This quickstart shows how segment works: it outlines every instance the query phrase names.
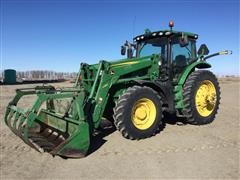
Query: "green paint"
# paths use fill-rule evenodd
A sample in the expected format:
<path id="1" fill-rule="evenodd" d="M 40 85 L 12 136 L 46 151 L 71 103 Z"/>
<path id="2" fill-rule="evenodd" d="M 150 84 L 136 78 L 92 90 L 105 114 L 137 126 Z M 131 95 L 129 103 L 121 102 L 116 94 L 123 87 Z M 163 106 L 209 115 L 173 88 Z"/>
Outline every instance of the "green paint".
<path id="1" fill-rule="evenodd" d="M 114 62 L 100 61 L 100 64 L 91 65 L 83 64 L 78 74 L 77 80 L 74 87 L 70 88 L 55 89 L 51 86 L 42 86 L 34 88 L 22 89 L 16 90 L 16 95 L 8 105 L 5 116 L 5 122 L 15 134 L 22 138 L 24 142 L 28 144 L 35 149 L 40 150 L 31 142 L 31 130 L 42 124 L 46 124 L 54 129 L 58 129 L 61 134 L 66 134 L 66 140 L 49 152 L 52 154 L 72 157 L 73 156 L 80 156 L 87 153 L 90 145 L 90 132 L 92 132 L 94 128 L 98 128 L 104 111 L 109 99 L 109 92 L 116 84 L 121 85 L 121 92 L 130 81 L 138 80 L 142 79 L 147 80 L 154 80 L 158 75 L 158 64 L 159 56 L 153 55 L 142 58 L 122 60 Z M 22 97 L 28 95 L 36 95 L 37 97 L 35 102 L 32 107 L 32 108 L 24 110 L 17 107 L 18 102 Z M 66 112 L 62 114 L 56 111 L 57 107 L 53 104 L 55 100 L 64 100 L 66 99 L 70 99 L 71 103 L 67 108 Z M 47 105 L 45 110 L 42 105 Z M 79 81 L 81 75 L 83 81 Z M 140 71 L 143 70 L 144 74 Z"/>
<path id="2" fill-rule="evenodd" d="M 20 89 L 16 90 L 16 95 L 7 107 L 4 119 L 9 128 L 26 143 L 37 150 L 40 148 L 33 143 L 32 134 L 37 135 L 41 134 L 40 127 L 45 128 L 45 126 L 54 131 L 65 140 L 60 143 L 55 145 L 49 152 L 54 155 L 58 155 L 70 157 L 80 157 L 88 152 L 90 145 L 90 138 L 94 129 L 98 128 L 108 103 L 110 108 L 113 108 L 115 102 L 124 92 L 127 88 L 135 85 L 137 81 L 141 80 L 148 81 L 153 84 L 160 76 L 160 56 L 155 54 L 143 57 L 128 59 L 122 59 L 117 61 L 111 62 L 103 60 L 96 64 L 90 65 L 82 63 L 75 83 L 74 87 L 57 89 L 51 86 L 38 86 L 34 88 Z M 180 74 L 178 81 L 174 84 L 175 104 L 175 109 L 183 109 L 183 85 L 190 73 L 197 68 L 204 68 L 211 67 L 210 64 L 198 60 L 187 66 Z M 22 109 L 17 106 L 18 102 L 22 97 L 28 95 L 36 95 L 36 100 L 30 109 Z M 66 99 L 69 104 L 61 105 L 56 103 L 56 101 L 66 103 Z M 172 34 L 181 35 L 179 31 L 171 31 Z M 184 32 L 188 36 L 195 36 L 195 34 Z M 57 110 L 64 106 L 62 112 Z M 156 33 L 163 32 L 169 32 L 169 30 L 156 32 Z"/>
<path id="3" fill-rule="evenodd" d="M 196 67 L 203 67 L 210 68 L 211 66 L 209 63 L 200 61 L 197 61 L 193 63 L 186 67 L 186 69 L 185 69 L 180 77 L 179 81 L 178 82 L 179 85 L 183 85 L 190 73 L 195 70 Z"/>
<path id="4" fill-rule="evenodd" d="M 195 71 L 195 68 L 202 68 L 202 67 L 206 68 L 210 68 L 212 66 L 208 63 L 200 61 L 196 61 L 185 68 L 185 69 L 181 75 L 178 81 L 178 83 L 175 87 L 174 91 L 175 95 L 175 108 L 178 109 L 182 109 L 184 107 L 183 100 L 183 86 L 188 76 L 194 71 Z"/>

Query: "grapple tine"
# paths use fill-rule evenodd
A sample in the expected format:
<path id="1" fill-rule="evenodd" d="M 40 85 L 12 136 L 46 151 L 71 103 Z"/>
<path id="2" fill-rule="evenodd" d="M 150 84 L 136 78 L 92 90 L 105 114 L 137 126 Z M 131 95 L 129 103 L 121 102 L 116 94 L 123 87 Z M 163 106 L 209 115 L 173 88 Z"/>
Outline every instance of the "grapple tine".
<path id="1" fill-rule="evenodd" d="M 53 131 L 51 129 L 47 128 L 43 130 L 42 130 L 41 134 L 47 138 L 52 135 Z"/>
<path id="2" fill-rule="evenodd" d="M 10 126 L 12 118 L 15 112 L 15 111 L 11 109 L 8 107 L 6 108 L 10 111 L 8 115 L 5 115 L 8 117 L 4 120 L 7 120 L 5 121 L 8 126 Z"/>
<path id="3" fill-rule="evenodd" d="M 13 124 L 13 129 L 16 130 L 17 133 L 17 124 L 21 117 L 22 115 L 23 117 L 23 115 L 17 112 L 16 113 Z"/>
<path id="4" fill-rule="evenodd" d="M 21 117 L 19 121 L 17 129 L 18 131 L 18 136 L 21 137 L 23 132 L 23 123 L 25 122 L 26 118 L 24 115 L 22 116 Z"/>
<path id="5" fill-rule="evenodd" d="M 42 103 L 49 99 L 54 98 L 72 98 L 70 102 L 74 102 L 73 97 L 76 91 L 72 91 L 67 93 L 53 93 L 51 88 L 51 93 L 42 93 L 47 90 L 43 88 L 37 98 L 34 104 L 31 109 L 24 110 L 16 106 L 16 105 L 20 98 L 24 95 L 30 95 L 35 92 L 31 90 L 18 90 L 15 98 L 9 104 L 5 116 L 5 121 L 9 128 L 27 144 L 33 148 L 40 152 L 48 152 L 54 155 L 69 157 L 81 157 L 87 154 L 90 143 L 89 127 L 87 122 L 82 118 L 80 122 L 79 117 L 76 113 L 70 116 L 65 114 L 61 114 L 55 111 L 54 104 L 47 104 L 47 110 L 43 109 Z M 67 111 L 70 111 L 70 105 L 67 109 Z M 78 112 L 75 109 L 74 113 Z"/>
<path id="6" fill-rule="evenodd" d="M 18 133 L 15 127 L 16 127 L 16 123 L 18 119 L 19 115 L 20 114 L 16 111 L 15 110 L 13 117 L 12 119 L 11 117 L 11 121 L 9 125 L 9 126 L 12 131 L 12 133 L 13 131 L 15 135 L 18 135 Z"/>

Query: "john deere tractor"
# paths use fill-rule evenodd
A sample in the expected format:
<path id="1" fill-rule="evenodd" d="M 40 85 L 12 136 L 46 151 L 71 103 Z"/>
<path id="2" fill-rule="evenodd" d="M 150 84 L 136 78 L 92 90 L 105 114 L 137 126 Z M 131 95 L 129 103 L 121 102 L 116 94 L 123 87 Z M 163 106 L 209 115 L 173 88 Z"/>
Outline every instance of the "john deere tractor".
<path id="1" fill-rule="evenodd" d="M 104 118 L 113 119 L 115 126 L 125 138 L 133 140 L 147 138 L 156 134 L 161 126 L 164 111 L 174 113 L 179 117 L 185 117 L 187 123 L 197 125 L 201 125 L 210 123 L 214 120 L 219 106 L 220 96 L 220 88 L 216 77 L 211 71 L 205 70 L 212 67 L 206 60 L 217 55 L 230 54 L 227 50 L 210 55 L 207 47 L 204 43 L 197 51 L 196 46 L 197 34 L 173 30 L 173 22 L 169 22 L 170 29 L 152 32 L 147 29 L 145 33 L 134 38 L 134 43 L 126 42 L 121 48 L 121 54 L 124 55 L 127 51 L 127 58 L 115 61 L 108 61 L 102 60 L 97 64 L 90 65 L 85 63 L 81 63 L 79 72 L 74 86 L 70 88 L 56 88 L 52 86 L 38 86 L 34 88 L 20 89 L 16 89 L 16 95 L 7 107 L 5 115 L 5 122 L 10 129 L 26 143 L 40 152 L 48 152 L 53 155 L 57 155 L 65 157 L 83 157 L 88 153 L 92 138 L 95 130 L 99 128 L 100 124 Z M 17 106 L 22 96 L 34 95 L 37 97 L 32 107 L 27 109 Z"/>

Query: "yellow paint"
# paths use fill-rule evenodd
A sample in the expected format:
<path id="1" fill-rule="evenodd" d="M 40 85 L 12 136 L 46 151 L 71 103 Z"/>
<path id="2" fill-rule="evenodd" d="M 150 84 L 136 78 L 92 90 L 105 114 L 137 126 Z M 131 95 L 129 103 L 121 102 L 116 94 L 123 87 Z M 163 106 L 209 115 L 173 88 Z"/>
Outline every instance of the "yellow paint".
<path id="1" fill-rule="evenodd" d="M 140 62 L 136 61 L 132 61 L 130 62 L 125 62 L 117 64 L 113 64 L 112 67 L 118 66 L 129 65 L 135 64 Z"/>
<path id="2" fill-rule="evenodd" d="M 157 112 L 155 105 L 150 99 L 146 98 L 141 98 L 143 99 L 139 99 L 134 105 L 132 109 L 132 111 L 131 118 L 133 123 L 135 127 L 141 130 L 145 130 L 151 127 L 154 122 L 156 118 Z"/>
<path id="3" fill-rule="evenodd" d="M 108 85 L 108 83 L 107 83 L 103 85 L 102 88 L 106 88 Z"/>
<path id="4" fill-rule="evenodd" d="M 218 53 L 221 55 L 228 54 L 228 52 L 226 51 L 222 51 Z"/>
<path id="5" fill-rule="evenodd" d="M 217 98 L 216 97 L 216 90 L 214 84 L 209 80 L 204 80 L 200 85 L 197 91 L 195 96 L 195 100 L 196 108 L 198 112 L 201 116 L 206 117 L 210 115 L 213 111 L 215 107 Z"/>

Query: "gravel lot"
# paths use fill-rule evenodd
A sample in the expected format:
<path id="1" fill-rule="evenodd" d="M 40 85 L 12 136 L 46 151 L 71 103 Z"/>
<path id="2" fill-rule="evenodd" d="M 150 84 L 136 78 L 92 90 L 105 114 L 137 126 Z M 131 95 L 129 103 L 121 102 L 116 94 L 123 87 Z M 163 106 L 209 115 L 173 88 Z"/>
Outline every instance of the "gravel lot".
<path id="1" fill-rule="evenodd" d="M 158 134 L 154 137 L 138 141 L 132 141 L 125 139 L 116 131 L 113 132 L 103 137 L 99 137 L 96 142 L 99 146 L 89 155 L 82 159 L 63 159 L 59 157 L 53 157 L 46 153 L 41 154 L 26 145 L 10 131 L 3 121 L 6 106 L 10 99 L 14 96 L 16 88 L 31 87 L 36 86 L 36 84 L 26 85 L 0 86 L 1 93 L 0 100 L 0 116 L 1 120 L 0 129 L 0 135 L 1 139 L 0 146 L 1 153 L 0 159 L 1 179 L 85 179 L 138 179 L 142 178 L 147 179 L 183 178 L 212 179 L 218 178 L 231 179 L 240 179 L 239 156 L 240 145 L 239 147 L 240 106 L 239 103 L 240 81 L 226 79 L 220 81 L 222 96 L 221 103 L 219 112 L 214 122 L 208 125 L 201 126 L 185 125 L 178 125 L 175 123 L 176 119 L 172 117 L 164 118 L 167 122 L 165 128 Z M 27 106 L 31 103 L 31 99 L 25 99 L 22 103 Z M 67 84 L 54 84 L 60 86 Z"/>

